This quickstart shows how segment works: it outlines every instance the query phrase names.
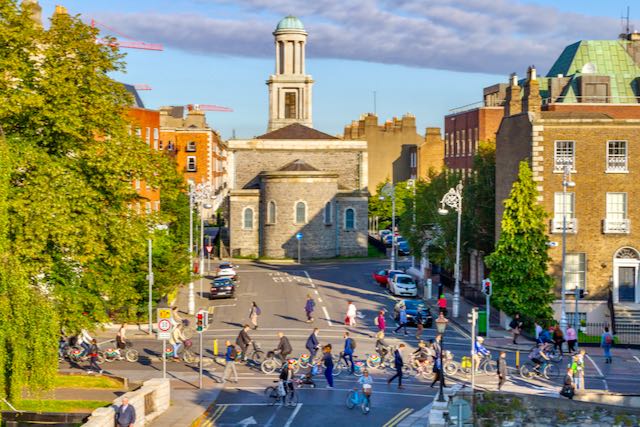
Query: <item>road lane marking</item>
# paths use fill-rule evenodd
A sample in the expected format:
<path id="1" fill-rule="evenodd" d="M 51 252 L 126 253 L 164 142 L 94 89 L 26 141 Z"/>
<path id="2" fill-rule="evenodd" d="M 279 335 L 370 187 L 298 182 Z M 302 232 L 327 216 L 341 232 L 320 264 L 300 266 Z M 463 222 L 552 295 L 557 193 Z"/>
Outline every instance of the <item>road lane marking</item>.
<path id="1" fill-rule="evenodd" d="M 313 291 L 316 293 L 314 294 L 319 295 L 319 293 L 317 289 Z"/>
<path id="2" fill-rule="evenodd" d="M 347 388 L 336 388 L 317 387 L 313 388 L 301 388 L 297 389 L 298 392 L 307 391 L 320 391 L 343 392 L 348 392 L 353 390 L 353 387 Z M 406 396 L 421 397 L 434 397 L 436 394 L 421 394 L 417 393 L 397 392 L 387 392 L 375 390 L 375 394 L 392 395 Z M 251 387 L 234 387 L 234 389 L 243 390 L 264 390 L 266 387 L 257 387 L 253 386 Z"/>
<path id="3" fill-rule="evenodd" d="M 390 427 L 394 426 L 400 421 L 410 414 L 413 410 L 410 408 L 406 408 L 402 410 L 388 421 L 388 422 L 383 425 L 383 427 Z"/>
<path id="4" fill-rule="evenodd" d="M 326 307 L 324 306 L 322 306 L 322 309 L 324 313 L 329 326 L 333 326 L 333 325 L 330 318 L 329 314 Z"/>
<path id="5" fill-rule="evenodd" d="M 319 297 L 318 300 L 321 304 L 323 302 L 322 298 Z"/>
<path id="6" fill-rule="evenodd" d="M 285 427 L 290 427 L 294 419 L 300 410 L 302 406 L 302 403 L 298 403 L 295 409 L 288 419 L 284 426 Z"/>
<path id="7" fill-rule="evenodd" d="M 313 281 L 310 276 L 306 270 L 303 270 L 303 272 L 306 276 L 312 288 L 316 288 L 316 287 Z"/>
<path id="8" fill-rule="evenodd" d="M 639 356 L 633 356 L 635 360 L 639 363 L 640 363 L 640 358 L 637 357 Z"/>
<path id="9" fill-rule="evenodd" d="M 608 384 L 602 372 L 598 366 L 591 357 L 587 354 L 586 355 L 587 359 L 591 362 L 596 369 L 598 373 L 598 374 L 602 379 L 605 389 L 606 390 L 608 391 Z"/>
<path id="10" fill-rule="evenodd" d="M 222 415 L 226 409 L 228 407 L 225 405 L 220 405 L 219 407 L 214 413 L 211 419 L 211 420 L 214 424 Z"/>

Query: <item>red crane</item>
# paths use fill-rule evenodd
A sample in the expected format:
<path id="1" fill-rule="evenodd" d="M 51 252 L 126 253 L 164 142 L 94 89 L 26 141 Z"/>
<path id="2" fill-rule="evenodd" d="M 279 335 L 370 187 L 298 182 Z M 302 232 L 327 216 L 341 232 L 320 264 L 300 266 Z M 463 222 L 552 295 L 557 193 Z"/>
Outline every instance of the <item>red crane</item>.
<path id="1" fill-rule="evenodd" d="M 133 84 L 134 88 L 139 91 L 148 90 L 152 90 L 152 88 L 150 85 L 146 84 Z"/>
<path id="2" fill-rule="evenodd" d="M 206 111 L 219 112 L 231 112 L 235 111 L 232 108 L 221 106 L 206 104 L 190 104 L 186 105 L 186 107 L 189 111 L 196 110 Z"/>
<path id="3" fill-rule="evenodd" d="M 148 43 L 134 40 L 134 39 L 121 33 L 114 29 L 102 23 L 97 22 L 96 20 L 92 19 L 91 22 L 91 26 L 94 27 L 98 26 L 107 30 L 117 35 L 122 38 L 129 40 L 125 41 L 118 40 L 114 41 L 102 38 L 96 39 L 96 43 L 123 48 L 141 49 L 148 50 L 163 51 L 164 49 L 161 44 Z"/>

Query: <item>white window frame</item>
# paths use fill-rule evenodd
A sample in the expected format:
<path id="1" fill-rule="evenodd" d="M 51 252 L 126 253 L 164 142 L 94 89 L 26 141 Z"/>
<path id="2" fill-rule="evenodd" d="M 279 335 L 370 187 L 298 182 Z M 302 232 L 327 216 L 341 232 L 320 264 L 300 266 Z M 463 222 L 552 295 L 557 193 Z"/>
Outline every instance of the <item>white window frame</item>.
<path id="1" fill-rule="evenodd" d="M 576 145 L 576 140 L 555 140 L 554 143 L 554 167 L 553 169 L 554 173 L 564 173 L 564 169 L 565 163 L 559 159 L 565 159 L 570 156 L 559 156 L 558 149 L 559 143 L 571 143 L 572 145 L 570 160 L 571 168 L 571 172 L 575 173 Z"/>
<path id="2" fill-rule="evenodd" d="M 576 284 L 587 293 L 587 257 L 586 253 L 580 252 L 576 252 L 574 253 L 567 253 L 565 263 L 565 294 L 572 294 L 575 292 Z M 573 261 L 577 256 L 577 263 Z M 572 268 L 577 265 L 577 270 Z M 573 279 L 577 276 L 577 281 Z"/>
<path id="3" fill-rule="evenodd" d="M 566 214 L 566 233 L 577 233 L 577 222 L 575 209 L 576 203 L 575 199 L 576 195 L 575 192 L 554 192 L 553 205 L 554 208 L 552 222 L 552 233 L 562 233 L 563 229 L 563 215 Z M 568 206 L 565 206 L 566 212 L 563 212 L 562 201 L 563 194 L 567 196 L 569 200 Z M 560 204 L 558 207 L 557 202 L 560 198 Z"/>
<path id="4" fill-rule="evenodd" d="M 356 210 L 353 206 L 348 206 L 344 209 L 343 214 L 343 229 L 346 230 L 357 230 L 357 217 Z M 350 209 L 353 213 L 353 227 L 347 227 L 347 213 Z"/>
<path id="5" fill-rule="evenodd" d="M 323 214 L 323 218 L 324 224 L 328 225 L 332 223 L 332 209 L 333 211 L 332 203 L 331 201 L 327 201 L 324 207 Z"/>
<path id="6" fill-rule="evenodd" d="M 623 220 L 628 219 L 628 194 L 625 192 L 606 192 L 606 218 L 613 220 Z M 623 195 L 623 207 L 622 212 L 618 211 L 616 212 L 610 211 L 609 206 L 610 208 L 610 197 L 613 197 L 615 195 Z M 619 216 L 620 212 L 622 215 L 621 219 Z"/>
<path id="7" fill-rule="evenodd" d="M 188 141 L 186 147 L 186 151 L 189 152 L 196 152 L 197 148 L 197 144 L 196 141 Z"/>
<path id="8" fill-rule="evenodd" d="M 154 145 L 154 149 L 157 150 L 159 149 L 159 130 L 158 128 L 154 128 L 153 131 L 153 137 Z"/>
<path id="9" fill-rule="evenodd" d="M 628 173 L 629 146 L 628 140 L 608 140 L 606 146 L 606 173 Z M 611 155 L 611 145 L 616 143 L 624 143 L 624 156 L 616 155 Z M 624 158 L 624 162 L 618 162 L 624 165 L 617 167 L 614 164 L 613 168 L 611 158 Z"/>
<path id="10" fill-rule="evenodd" d="M 267 224 L 275 224 L 277 221 L 277 206 L 274 200 L 270 200 L 267 204 Z M 271 206 L 273 206 L 273 215 L 271 211 L 271 210 Z"/>
<path id="11" fill-rule="evenodd" d="M 293 220 L 294 224 L 307 224 L 308 222 L 308 205 L 306 201 L 300 200 L 296 200 L 298 201 L 294 202 L 293 209 Z M 304 206 L 304 219 L 303 223 L 298 221 L 297 208 L 299 203 L 302 203 Z"/>
<path id="12" fill-rule="evenodd" d="M 251 207 L 245 207 L 242 211 L 242 229 L 245 230 L 253 230 L 255 221 L 255 213 L 253 208 Z M 247 211 L 251 211 L 251 223 L 249 227 L 247 225 Z"/>
<path id="13" fill-rule="evenodd" d="M 135 188 L 136 190 L 140 190 L 141 188 L 141 181 L 138 179 L 136 179 L 134 183 L 135 183 Z"/>
<path id="14" fill-rule="evenodd" d="M 151 214 L 152 210 L 152 205 L 150 201 L 147 201 L 146 204 L 146 214 Z"/>
<path id="15" fill-rule="evenodd" d="M 196 156 L 187 156 L 186 171 L 189 172 L 197 172 L 197 160 Z"/>
<path id="16" fill-rule="evenodd" d="M 631 222 L 628 216 L 628 208 L 629 204 L 628 199 L 628 193 L 624 192 L 607 192 L 605 200 L 605 217 L 603 221 L 603 234 L 629 234 L 630 230 Z M 610 209 L 611 204 L 614 195 L 622 195 L 623 197 L 622 201 L 623 203 L 622 211 L 618 210 L 615 211 Z"/>
<path id="17" fill-rule="evenodd" d="M 148 145 L 150 145 L 151 141 L 151 131 L 150 127 L 146 127 L 146 131 L 145 140 Z"/>

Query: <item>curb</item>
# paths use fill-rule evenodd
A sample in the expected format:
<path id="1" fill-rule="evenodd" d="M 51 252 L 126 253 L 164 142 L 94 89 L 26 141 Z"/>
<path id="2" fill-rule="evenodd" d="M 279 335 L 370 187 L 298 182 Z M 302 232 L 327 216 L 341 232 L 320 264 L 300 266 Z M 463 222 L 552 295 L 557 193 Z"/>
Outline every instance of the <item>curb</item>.
<path id="1" fill-rule="evenodd" d="M 191 423 L 190 427 L 202 427 L 202 425 L 213 413 L 217 404 L 217 396 L 216 398 L 207 408 L 204 412 L 203 414 L 202 414 Z"/>

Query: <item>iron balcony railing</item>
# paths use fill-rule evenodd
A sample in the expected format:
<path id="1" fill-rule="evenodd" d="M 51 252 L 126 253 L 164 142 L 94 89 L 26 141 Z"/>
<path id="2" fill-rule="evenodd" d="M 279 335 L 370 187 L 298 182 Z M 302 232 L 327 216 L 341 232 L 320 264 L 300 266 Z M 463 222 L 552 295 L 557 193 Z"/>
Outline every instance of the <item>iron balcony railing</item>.
<path id="1" fill-rule="evenodd" d="M 574 234 L 578 232 L 578 222 L 577 218 L 566 218 L 566 233 Z M 551 233 L 563 233 L 563 221 L 562 217 L 560 217 L 551 219 Z"/>
<path id="2" fill-rule="evenodd" d="M 609 219 L 605 218 L 602 222 L 603 233 L 608 234 L 630 234 L 630 227 L 631 223 L 630 219 Z"/>

